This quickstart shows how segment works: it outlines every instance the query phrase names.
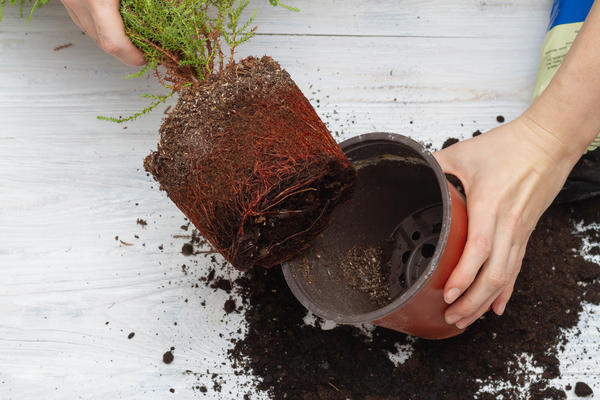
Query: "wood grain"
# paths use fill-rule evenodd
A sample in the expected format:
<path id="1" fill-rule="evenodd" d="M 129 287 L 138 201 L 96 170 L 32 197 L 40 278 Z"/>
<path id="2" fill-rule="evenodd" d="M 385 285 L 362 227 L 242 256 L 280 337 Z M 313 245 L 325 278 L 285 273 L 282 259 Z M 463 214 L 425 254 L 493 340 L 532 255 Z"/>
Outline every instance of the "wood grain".
<path id="1" fill-rule="evenodd" d="M 174 238 L 185 219 L 142 169 L 142 159 L 156 144 L 158 127 L 163 116 L 161 111 L 123 126 L 96 120 L 96 115 L 130 115 L 146 105 L 140 94 L 165 92 L 151 77 L 128 81 L 123 77 L 132 71 L 98 50 L 72 23 L 57 0 L 41 10 L 30 23 L 19 19 L 14 8 L 8 8 L 0 25 L 0 280 L 0 399 L 137 399 L 192 398 L 237 399 L 252 388 L 252 376 L 234 376 L 225 356 L 229 338 L 242 324 L 241 314 L 223 315 L 224 294 L 205 288 L 192 288 L 180 265 L 191 262 L 179 252 L 185 239 Z M 448 137 L 468 137 L 477 129 L 486 130 L 496 126 L 496 115 L 514 118 L 528 106 L 551 0 L 456 0 L 452 1 L 380 0 L 288 0 L 302 11 L 296 14 L 257 1 L 259 35 L 241 50 L 240 56 L 270 54 L 290 72 L 339 140 L 370 131 L 395 131 L 438 146 Z M 600 391 L 598 322 L 591 313 L 600 311 L 597 307 L 588 309 L 579 326 L 585 334 L 571 341 L 563 355 L 564 384 L 583 379 Z M 221 393 L 200 396 L 191 387 L 211 383 L 206 371 L 224 376 L 228 382 Z M 203 275 L 208 263 L 201 259 L 189 268 L 194 277 Z M 176 347 L 174 364 L 164 365 L 160 356 L 172 346 Z M 142 229 L 135 219 L 144 217 L 150 225 Z M 67 42 L 74 45 L 57 52 L 52 49 Z M 200 377 L 182 373 L 186 369 L 201 373 Z M 123 246 L 116 237 L 135 245 Z M 590 358 L 576 358 L 585 350 Z"/>

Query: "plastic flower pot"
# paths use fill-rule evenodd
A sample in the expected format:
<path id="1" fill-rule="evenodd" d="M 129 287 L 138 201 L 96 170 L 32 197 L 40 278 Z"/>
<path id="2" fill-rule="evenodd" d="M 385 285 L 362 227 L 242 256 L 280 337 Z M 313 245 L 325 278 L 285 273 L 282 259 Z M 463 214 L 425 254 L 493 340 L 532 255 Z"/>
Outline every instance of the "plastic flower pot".
<path id="1" fill-rule="evenodd" d="M 467 220 L 464 197 L 449 182 L 433 156 L 421 144 L 401 135 L 386 133 L 371 133 L 349 139 L 340 145 L 356 170 L 358 177 L 353 197 L 334 211 L 329 227 L 319 235 L 303 253 L 283 264 L 283 273 L 292 292 L 305 307 L 318 316 L 342 324 L 370 323 L 428 339 L 441 339 L 454 336 L 462 332 L 456 326 L 445 324 L 444 313 L 448 306 L 443 299 L 443 287 L 458 262 L 466 242 Z M 348 282 L 344 255 L 356 248 L 374 248 L 379 246 L 387 249 L 384 283 L 389 291 L 384 303 L 374 302 L 370 294 Z"/>

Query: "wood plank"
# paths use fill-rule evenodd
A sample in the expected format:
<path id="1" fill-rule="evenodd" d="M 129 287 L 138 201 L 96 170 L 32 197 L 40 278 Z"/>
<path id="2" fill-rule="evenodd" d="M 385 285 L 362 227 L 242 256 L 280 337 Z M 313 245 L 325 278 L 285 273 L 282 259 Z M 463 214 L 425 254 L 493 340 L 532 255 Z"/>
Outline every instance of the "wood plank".
<path id="1" fill-rule="evenodd" d="M 184 375 L 186 369 L 220 374 L 228 379 L 223 392 L 200 398 L 236 399 L 252 387 L 252 376 L 233 376 L 225 355 L 229 338 L 243 322 L 241 314 L 223 315 L 224 293 L 190 285 L 210 267 L 205 258 L 190 266 L 191 275 L 183 275 L 180 265 L 191 262 L 179 252 L 185 239 L 173 238 L 185 219 L 141 168 L 143 158 L 156 144 L 158 127 L 163 114 L 159 111 L 123 127 L 94 119 L 98 115 L 128 115 L 146 106 L 139 94 L 164 92 L 152 77 L 125 81 L 124 76 L 132 71 L 98 50 L 69 20 L 62 6 L 56 0 L 40 11 L 30 23 L 19 20 L 11 7 L 0 24 L 0 285 L 0 399 L 93 399 L 132 398 L 165 399 L 172 387 L 179 398 L 194 398 L 194 384 L 213 386 L 209 377 Z M 486 130 L 497 125 L 495 116 L 517 117 L 528 105 L 551 0 L 457 0 L 453 1 L 369 0 L 287 0 L 302 9 L 301 14 L 273 8 L 265 1 L 256 2 L 260 36 L 241 49 L 240 56 L 269 54 L 283 63 L 339 140 L 374 130 L 400 132 L 438 146 L 449 136 L 468 137 L 476 129 Z M 564 383 L 582 379 L 598 386 L 598 323 L 592 314 L 600 309 L 590 308 L 579 323 L 584 335 L 572 340 L 562 356 Z M 176 347 L 174 364 L 164 365 L 160 357 L 171 345 Z M 67 42 L 74 45 L 54 53 L 53 48 Z M 149 221 L 145 229 L 135 223 L 138 217 Z M 585 348 L 591 359 L 579 357 Z M 116 237 L 135 245 L 123 246 Z"/>

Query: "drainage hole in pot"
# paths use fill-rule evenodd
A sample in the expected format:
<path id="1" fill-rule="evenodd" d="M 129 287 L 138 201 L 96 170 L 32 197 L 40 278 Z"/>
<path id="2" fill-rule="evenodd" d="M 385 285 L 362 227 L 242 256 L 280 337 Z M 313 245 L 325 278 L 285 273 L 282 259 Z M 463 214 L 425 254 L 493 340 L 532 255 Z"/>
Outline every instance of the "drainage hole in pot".
<path id="1" fill-rule="evenodd" d="M 407 262 L 410 256 L 411 252 L 412 251 L 407 251 L 403 253 L 402 258 L 402 262 L 405 263 Z"/>
<path id="2" fill-rule="evenodd" d="M 437 223 L 433 225 L 432 233 L 436 234 L 441 232 L 442 224 L 443 223 Z"/>
<path id="3" fill-rule="evenodd" d="M 431 258 L 433 255 L 435 251 L 435 246 L 431 244 L 427 243 L 421 248 L 421 255 L 426 258 Z"/>
<path id="4" fill-rule="evenodd" d="M 420 232 L 416 231 L 412 234 L 412 240 L 415 241 L 419 240 L 420 236 Z"/>

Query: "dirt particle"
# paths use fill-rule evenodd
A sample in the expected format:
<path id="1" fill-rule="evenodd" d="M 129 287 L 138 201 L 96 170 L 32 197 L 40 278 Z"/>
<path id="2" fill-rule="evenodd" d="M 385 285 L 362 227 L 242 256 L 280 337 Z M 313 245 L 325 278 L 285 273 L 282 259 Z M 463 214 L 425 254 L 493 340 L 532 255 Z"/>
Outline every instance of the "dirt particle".
<path id="1" fill-rule="evenodd" d="M 166 364 L 170 364 L 172 363 L 174 359 L 174 354 L 173 356 L 172 350 L 168 351 L 163 354 L 163 362 Z"/>
<path id="2" fill-rule="evenodd" d="M 128 334 L 128 339 L 132 339 L 135 335 L 135 332 L 132 332 Z"/>
<path id="3" fill-rule="evenodd" d="M 496 121 L 499 123 L 504 123 L 505 121 L 505 117 L 501 115 L 499 115 L 496 117 Z"/>
<path id="4" fill-rule="evenodd" d="M 587 397 L 592 395 L 593 391 L 590 387 L 590 386 L 583 382 L 577 382 L 575 386 L 575 394 L 579 397 Z"/>
<path id="5" fill-rule="evenodd" d="M 236 303 L 234 299 L 233 298 L 229 298 L 231 299 L 226 300 L 224 304 L 224 309 L 227 314 L 229 314 L 235 311 L 236 309 Z"/>
<path id="6" fill-rule="evenodd" d="M 185 243 L 182 247 L 181 253 L 185 256 L 190 256 L 194 254 L 194 249 L 193 245 L 189 243 Z"/>
<path id="7" fill-rule="evenodd" d="M 59 45 L 52 50 L 56 52 L 67 48 L 73 46 L 73 43 L 68 43 L 67 44 Z"/>
<path id="8" fill-rule="evenodd" d="M 148 225 L 146 220 L 140 218 L 139 217 L 136 221 L 137 224 L 143 227 L 147 226 Z"/>
<path id="9" fill-rule="evenodd" d="M 442 148 L 443 149 L 444 149 L 450 146 L 459 142 L 459 139 L 455 138 L 449 138 L 443 143 Z"/>
<path id="10" fill-rule="evenodd" d="M 214 289 L 218 289 L 226 291 L 228 293 L 230 293 L 232 289 L 232 285 L 230 281 L 226 279 L 222 278 L 218 278 L 209 286 Z"/>

